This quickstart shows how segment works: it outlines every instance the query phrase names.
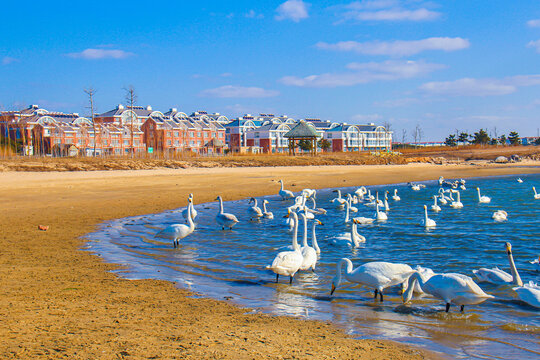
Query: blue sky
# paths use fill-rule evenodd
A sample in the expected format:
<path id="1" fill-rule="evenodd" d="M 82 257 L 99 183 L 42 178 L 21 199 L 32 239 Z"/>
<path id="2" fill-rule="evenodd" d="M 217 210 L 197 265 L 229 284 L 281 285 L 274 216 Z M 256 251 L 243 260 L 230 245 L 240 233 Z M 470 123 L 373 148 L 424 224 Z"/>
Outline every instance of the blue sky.
<path id="1" fill-rule="evenodd" d="M 457 129 L 471 132 L 483 127 L 501 134 L 516 130 L 522 135 L 536 135 L 540 121 L 540 4 L 536 1 L 407 1 L 391 0 L 351 1 L 202 1 L 108 2 L 96 0 L 91 3 L 73 2 L 68 6 L 59 1 L 3 4 L 4 16 L 0 26 L 0 107 L 8 110 L 36 103 L 49 110 L 87 112 L 84 88 L 95 87 L 98 111 L 104 112 L 124 101 L 124 88 L 132 84 L 138 95 L 138 103 L 164 111 L 172 107 L 188 113 L 197 110 L 220 112 L 230 117 L 251 113 L 285 114 L 294 118 L 315 117 L 351 123 L 390 123 L 399 141 L 405 128 L 409 142 L 414 127 L 419 123 L 424 133 L 423 140 L 440 140 Z"/>

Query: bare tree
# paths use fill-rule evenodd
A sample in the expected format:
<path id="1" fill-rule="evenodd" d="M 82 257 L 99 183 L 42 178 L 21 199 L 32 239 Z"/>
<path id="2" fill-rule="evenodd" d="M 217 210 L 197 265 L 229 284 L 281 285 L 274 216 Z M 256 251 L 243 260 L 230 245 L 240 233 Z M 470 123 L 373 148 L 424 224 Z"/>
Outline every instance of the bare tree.
<path id="1" fill-rule="evenodd" d="M 94 100 L 94 96 L 96 92 L 91 86 L 90 88 L 84 89 L 84 92 L 88 95 L 89 103 L 89 107 L 91 114 L 91 121 L 93 129 L 93 155 L 95 158 L 96 154 L 96 134 L 95 119 Z"/>
<path id="2" fill-rule="evenodd" d="M 417 124 L 413 130 L 413 138 L 415 143 L 417 143 L 421 141 L 423 136 L 423 131 L 420 125 L 420 124 L 417 123 Z"/>
<path id="3" fill-rule="evenodd" d="M 137 101 L 137 96 L 135 92 L 134 88 L 131 84 L 128 88 L 125 88 L 126 93 L 125 98 L 127 105 L 130 110 L 130 121 L 131 143 L 131 157 L 135 156 L 134 155 L 134 131 L 133 120 L 134 122 L 133 115 L 133 109 Z"/>
<path id="4" fill-rule="evenodd" d="M 402 129 L 402 143 L 403 145 L 406 141 L 407 133 L 406 129 Z"/>

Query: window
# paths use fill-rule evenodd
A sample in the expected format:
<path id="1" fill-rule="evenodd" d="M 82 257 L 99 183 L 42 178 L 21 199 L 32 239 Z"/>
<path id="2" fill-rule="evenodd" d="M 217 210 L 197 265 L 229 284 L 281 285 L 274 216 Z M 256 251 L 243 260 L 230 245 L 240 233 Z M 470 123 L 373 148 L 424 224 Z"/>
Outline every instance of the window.
<path id="1" fill-rule="evenodd" d="M 174 132 L 174 137 L 179 137 L 179 132 L 177 131 Z"/>
<path id="2" fill-rule="evenodd" d="M 129 140 L 124 140 L 124 145 L 127 146 L 129 145 Z"/>
<path id="3" fill-rule="evenodd" d="M 327 133 L 327 137 L 328 139 L 332 139 L 332 133 Z"/>
<path id="4" fill-rule="evenodd" d="M 172 143 L 171 140 L 167 140 L 167 145 L 170 146 L 171 146 Z"/>
<path id="5" fill-rule="evenodd" d="M 200 146 L 201 145 L 201 141 L 199 140 L 197 140 L 197 146 Z"/>
<path id="6" fill-rule="evenodd" d="M 259 138 L 260 137 L 260 133 L 259 132 L 255 132 L 255 138 Z"/>
<path id="7" fill-rule="evenodd" d="M 192 140 L 189 142 L 190 146 L 194 146 L 194 141 Z"/>
<path id="8" fill-rule="evenodd" d="M 179 140 L 175 140 L 174 143 L 175 146 L 179 146 Z"/>
<path id="9" fill-rule="evenodd" d="M 203 133 L 203 137 L 206 138 L 208 137 L 208 135 L 205 131 L 205 133 Z"/>
<path id="10" fill-rule="evenodd" d="M 189 132 L 189 136 L 192 137 L 194 137 L 194 132 L 190 131 L 192 132 Z"/>
<path id="11" fill-rule="evenodd" d="M 201 132 L 197 132 L 197 137 L 201 137 Z"/>
<path id="12" fill-rule="evenodd" d="M 223 133 L 219 133 L 219 137 L 218 135 L 219 138 L 223 138 Z"/>

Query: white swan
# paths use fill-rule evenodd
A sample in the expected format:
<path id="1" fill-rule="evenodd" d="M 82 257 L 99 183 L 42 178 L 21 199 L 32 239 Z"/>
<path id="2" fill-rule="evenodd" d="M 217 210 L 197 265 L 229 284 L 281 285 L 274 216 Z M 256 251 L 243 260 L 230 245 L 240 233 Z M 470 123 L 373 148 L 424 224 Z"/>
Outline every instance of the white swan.
<path id="1" fill-rule="evenodd" d="M 315 250 L 317 255 L 321 254 L 321 250 L 318 244 L 316 236 L 316 226 L 318 225 L 322 225 L 324 224 L 320 221 L 316 219 L 313 221 L 312 230 L 312 246 Z"/>
<path id="2" fill-rule="evenodd" d="M 394 189 L 394 196 L 393 194 L 392 199 L 395 201 L 400 201 L 401 199 L 399 195 L 398 197 L 398 190 L 396 189 Z"/>
<path id="3" fill-rule="evenodd" d="M 247 211 L 249 216 L 250 216 L 250 220 L 254 220 L 253 219 L 257 220 L 264 216 L 264 215 L 261 209 L 257 205 L 257 199 L 256 199 L 252 197 L 249 201 L 249 204 L 254 203 L 254 205 L 249 207 Z"/>
<path id="4" fill-rule="evenodd" d="M 369 262 L 364 264 L 353 270 L 353 263 L 347 258 L 342 258 L 338 263 L 336 267 L 336 276 L 332 279 L 331 296 L 341 282 L 341 277 L 342 265 L 346 264 L 347 266 L 344 276 L 348 281 L 361 284 L 375 289 L 375 299 L 378 293 L 380 294 L 380 301 L 383 301 L 383 290 L 388 287 L 401 284 L 408 278 L 413 271 L 409 265 L 384 262 Z"/>
<path id="5" fill-rule="evenodd" d="M 344 233 L 337 236 L 331 239 L 331 242 L 335 245 L 344 243 L 345 244 L 355 248 L 360 246 L 360 244 L 366 241 L 366 238 L 357 232 L 357 226 L 358 222 L 353 218 L 353 223 L 351 227 L 351 233 Z"/>
<path id="6" fill-rule="evenodd" d="M 407 288 L 403 296 L 403 303 L 409 302 L 412 298 L 416 282 L 424 292 L 444 301 L 446 305 L 446 312 L 448 312 L 451 303 L 461 306 L 461 311 L 463 311 L 465 305 L 472 305 L 481 303 L 486 300 L 494 297 L 487 294 L 469 277 L 465 275 L 452 273 L 440 274 L 436 274 L 425 281 L 419 272 L 415 271 L 409 278 Z"/>
<path id="7" fill-rule="evenodd" d="M 426 204 L 425 206 L 424 204 L 424 217 L 421 224 L 425 227 L 436 227 L 436 222 L 428 217 L 427 208 Z"/>
<path id="8" fill-rule="evenodd" d="M 519 183 L 523 183 L 523 180 L 521 178 L 517 178 L 517 182 Z"/>
<path id="9" fill-rule="evenodd" d="M 531 281 L 523 286 L 519 287 L 514 287 L 513 289 L 517 294 L 519 299 L 524 302 L 536 308 L 540 308 L 540 286 Z"/>
<path id="10" fill-rule="evenodd" d="M 454 208 L 455 209 L 459 209 L 463 208 L 463 205 L 460 200 L 460 192 L 457 190 L 455 190 L 453 191 L 457 193 L 457 200 L 451 202 L 450 207 Z"/>
<path id="11" fill-rule="evenodd" d="M 298 227 L 298 215 L 294 212 L 290 212 L 285 217 L 293 217 L 294 227 L 292 238 L 292 243 L 293 251 L 283 251 L 278 253 L 271 264 L 265 268 L 272 270 L 276 275 L 276 283 L 279 279 L 279 275 L 288 276 L 290 277 L 290 284 L 292 284 L 293 278 L 296 273 L 300 268 L 304 259 L 297 241 Z"/>
<path id="12" fill-rule="evenodd" d="M 376 197 L 371 200 L 371 202 L 364 204 L 365 206 L 374 207 L 378 204 L 380 206 L 384 206 L 384 204 L 379 198 L 378 192 L 376 192 Z"/>
<path id="13" fill-rule="evenodd" d="M 316 196 L 316 190 L 314 189 L 303 189 L 302 192 L 303 195 L 305 195 L 305 197 L 309 199 L 310 198 L 315 198 Z"/>
<path id="14" fill-rule="evenodd" d="M 341 196 L 341 190 L 337 189 L 338 190 L 333 190 L 333 192 L 337 192 L 338 196 L 339 197 L 330 200 L 330 202 L 331 202 L 337 205 L 338 208 L 343 208 L 345 204 L 347 201 L 343 198 Z"/>
<path id="15" fill-rule="evenodd" d="M 282 200 L 286 200 L 289 199 L 294 198 L 294 196 L 293 192 L 288 190 L 284 190 L 284 185 L 283 180 L 279 180 L 280 184 L 281 184 L 281 188 L 278 193 Z"/>
<path id="16" fill-rule="evenodd" d="M 223 206 L 223 202 L 221 196 L 219 196 L 215 199 L 218 200 L 220 204 L 220 207 L 219 212 L 216 217 L 216 221 L 222 228 L 223 229 L 227 226 L 230 230 L 237 223 L 239 222 L 235 215 L 228 213 L 224 213 Z"/>
<path id="17" fill-rule="evenodd" d="M 421 189 L 420 185 L 418 184 L 411 184 L 411 189 L 415 191 L 420 191 Z"/>
<path id="18" fill-rule="evenodd" d="M 491 202 L 491 198 L 487 196 L 483 196 L 481 195 L 479 187 L 477 187 L 478 199 L 479 203 L 489 203 Z"/>
<path id="19" fill-rule="evenodd" d="M 355 191 L 355 193 L 359 200 L 364 200 L 364 195 L 367 194 L 367 189 L 363 186 L 359 188 Z"/>
<path id="20" fill-rule="evenodd" d="M 368 201 L 372 201 L 376 198 L 371 194 L 371 190 L 369 188 L 367 195 L 367 199 Z"/>
<path id="21" fill-rule="evenodd" d="M 303 259 L 303 261 L 299 269 L 303 271 L 310 269 L 313 271 L 315 271 L 317 260 L 317 253 L 315 248 L 308 245 L 307 238 L 307 230 L 308 222 L 305 214 L 299 214 L 302 218 L 304 227 L 303 236 L 302 247 L 300 248 Z"/>
<path id="22" fill-rule="evenodd" d="M 315 214 L 326 214 L 327 212 L 327 210 L 323 208 L 317 208 L 317 206 L 315 198 L 311 198 L 310 200 L 312 201 L 313 205 L 313 206 L 309 211 Z"/>
<path id="23" fill-rule="evenodd" d="M 536 192 L 536 190 L 534 186 L 532 188 L 534 192 L 534 199 L 540 199 L 540 194 Z"/>
<path id="24" fill-rule="evenodd" d="M 168 226 L 156 234 L 155 237 L 160 238 L 168 239 L 173 241 L 173 246 L 175 249 L 179 245 L 179 241 L 194 232 L 195 227 L 191 213 L 191 196 L 188 200 L 188 205 L 187 210 L 188 212 L 187 217 L 188 225 L 182 224 L 173 224 Z"/>
<path id="25" fill-rule="evenodd" d="M 498 285 L 503 284 L 514 284 L 520 286 L 524 285 L 516 268 L 513 258 L 511 249 L 511 245 L 509 242 L 505 242 L 505 247 L 508 257 L 510 268 L 512 275 L 502 270 L 497 267 L 490 269 L 485 268 L 481 268 L 477 270 L 473 270 L 473 273 L 480 282 L 487 282 Z"/>
<path id="26" fill-rule="evenodd" d="M 437 201 L 438 197 L 435 195 L 433 196 L 434 202 L 434 203 L 435 204 L 431 205 L 431 210 L 437 212 L 441 211 L 441 209 L 439 205 L 438 206 Z"/>
<path id="27" fill-rule="evenodd" d="M 498 222 L 506 221 L 507 219 L 507 212 L 503 210 L 498 210 L 493 213 L 492 218 L 493 219 Z"/>
<path id="28" fill-rule="evenodd" d="M 387 190 L 385 193 L 385 197 L 384 202 L 385 210 L 386 212 L 390 211 L 389 205 L 388 202 L 388 196 L 387 196 L 389 192 Z"/>
<path id="29" fill-rule="evenodd" d="M 439 202 L 444 205 L 446 205 L 448 202 L 445 197 L 444 194 L 441 193 L 439 196 Z"/>
<path id="30" fill-rule="evenodd" d="M 265 198 L 263 201 L 263 217 L 267 219 L 274 219 L 274 216 L 272 212 L 267 211 L 266 206 L 266 204 L 270 203 Z"/>
<path id="31" fill-rule="evenodd" d="M 379 211 L 379 205 L 377 202 L 376 206 L 376 210 L 375 217 L 377 220 L 378 221 L 384 221 L 388 220 L 388 217 L 386 213 L 381 211 Z"/>
<path id="32" fill-rule="evenodd" d="M 358 212 L 358 208 L 353 206 L 352 205 L 352 196 L 349 194 L 347 194 L 347 201 L 349 205 L 349 210 L 350 212 L 354 212 L 354 213 Z"/>
<path id="33" fill-rule="evenodd" d="M 197 210 L 194 208 L 193 203 L 193 195 L 191 192 L 189 195 L 189 199 L 191 199 L 191 202 L 188 203 L 188 207 L 191 207 L 191 213 L 192 221 L 193 219 L 194 221 L 198 214 Z M 183 210 L 182 213 L 183 218 L 187 221 L 188 208 L 187 208 Z"/>

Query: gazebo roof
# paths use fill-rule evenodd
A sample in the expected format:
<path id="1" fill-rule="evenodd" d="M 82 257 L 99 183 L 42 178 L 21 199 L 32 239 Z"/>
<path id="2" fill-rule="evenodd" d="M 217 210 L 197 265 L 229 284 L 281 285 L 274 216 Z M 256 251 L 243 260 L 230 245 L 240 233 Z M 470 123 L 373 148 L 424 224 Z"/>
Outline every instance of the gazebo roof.
<path id="1" fill-rule="evenodd" d="M 301 120 L 300 120 L 297 125 L 293 127 L 290 131 L 285 134 L 284 135 L 285 138 L 293 138 L 297 139 L 302 138 L 315 138 L 319 136 L 314 128 L 306 123 L 305 121 Z"/>

